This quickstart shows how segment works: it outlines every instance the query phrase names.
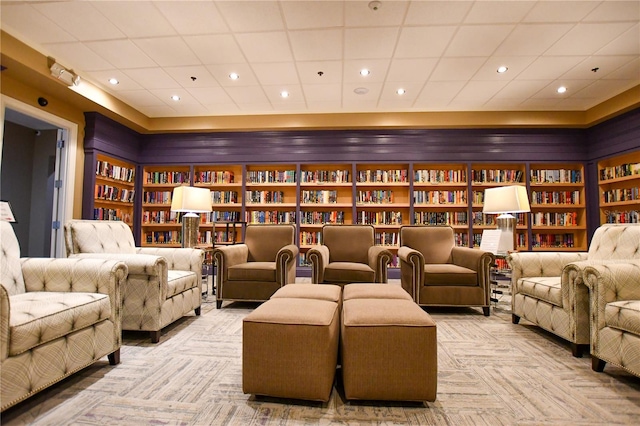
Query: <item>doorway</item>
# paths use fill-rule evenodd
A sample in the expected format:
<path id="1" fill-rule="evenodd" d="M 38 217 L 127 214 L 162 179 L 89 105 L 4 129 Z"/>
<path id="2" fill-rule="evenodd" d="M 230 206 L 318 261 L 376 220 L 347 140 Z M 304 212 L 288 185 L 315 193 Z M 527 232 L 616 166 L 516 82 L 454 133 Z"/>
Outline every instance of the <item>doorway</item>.
<path id="1" fill-rule="evenodd" d="M 64 120 L 38 110 L 34 113 L 3 101 L 3 126 L 0 165 L 0 199 L 9 201 L 17 222 L 12 225 L 21 247 L 21 257 L 65 257 L 63 234 L 61 227 L 72 216 L 73 188 L 73 180 L 68 174 L 74 167 L 68 167 L 70 147 L 69 129 L 60 126 L 66 124 Z"/>

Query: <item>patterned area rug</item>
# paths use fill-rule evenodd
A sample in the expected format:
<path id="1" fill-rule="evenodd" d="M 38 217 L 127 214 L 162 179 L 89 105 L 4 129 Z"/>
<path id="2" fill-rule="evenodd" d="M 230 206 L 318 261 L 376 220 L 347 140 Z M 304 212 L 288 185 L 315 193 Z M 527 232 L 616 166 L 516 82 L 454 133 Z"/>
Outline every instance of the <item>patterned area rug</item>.
<path id="1" fill-rule="evenodd" d="M 258 398 L 242 393 L 242 318 L 258 305 L 245 303 L 225 303 L 223 309 L 216 310 L 214 296 L 208 296 L 201 317 L 187 316 L 164 330 L 160 343 L 151 345 L 147 334 L 124 332 L 120 365 L 112 367 L 105 359 L 2 414 L 1 425 L 307 425 L 361 425 L 368 424 L 391 425 L 512 425 L 569 424 L 592 425 L 637 424 L 640 418 L 640 379 L 608 364 L 603 373 L 592 372 L 589 357 L 573 358 L 567 343 L 523 320 L 521 325 L 512 325 L 508 296 L 502 297 L 492 309 L 491 317 L 484 317 L 480 309 L 429 309 L 438 326 L 438 399 L 432 403 L 349 402 L 344 400 L 339 379 L 327 404 L 269 398 Z"/>

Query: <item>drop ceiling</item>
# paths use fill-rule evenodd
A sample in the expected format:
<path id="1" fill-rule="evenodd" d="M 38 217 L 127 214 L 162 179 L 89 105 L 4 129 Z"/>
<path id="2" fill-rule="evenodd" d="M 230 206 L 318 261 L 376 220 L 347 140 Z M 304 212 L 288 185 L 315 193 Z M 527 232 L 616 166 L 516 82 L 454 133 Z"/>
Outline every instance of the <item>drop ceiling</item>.
<path id="1" fill-rule="evenodd" d="M 77 73 L 84 81 L 106 91 L 150 118 L 231 115 L 364 112 L 531 111 L 584 111 L 640 84 L 640 1 L 381 1 L 376 11 L 365 1 L 1 1 L 1 29 Z M 108 79 L 116 78 L 120 84 L 110 85 Z M 568 89 L 564 94 L 556 91 L 561 85 Z M 509 69 L 503 73 L 496 72 L 501 65 Z M 238 73 L 239 79 L 229 79 L 230 73 Z M 362 68 L 371 72 L 361 76 Z"/>

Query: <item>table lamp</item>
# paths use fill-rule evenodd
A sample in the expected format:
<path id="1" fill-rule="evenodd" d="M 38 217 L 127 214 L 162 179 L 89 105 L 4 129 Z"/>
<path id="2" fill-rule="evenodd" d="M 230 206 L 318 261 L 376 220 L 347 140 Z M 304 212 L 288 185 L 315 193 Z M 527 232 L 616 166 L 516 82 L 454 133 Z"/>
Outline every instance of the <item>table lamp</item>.
<path id="1" fill-rule="evenodd" d="M 171 207 L 171 211 L 185 213 L 182 217 L 182 247 L 187 248 L 195 247 L 198 242 L 198 235 L 200 219 L 198 213 L 212 212 L 212 203 L 210 190 L 206 188 L 199 188 L 188 186 L 178 186 L 173 189 Z"/>
<path id="2" fill-rule="evenodd" d="M 516 218 L 511 213 L 530 212 L 530 207 L 526 186 L 515 185 L 511 186 L 492 188 L 485 190 L 484 197 L 483 214 L 499 214 L 496 221 L 498 229 L 501 231 L 498 253 L 507 253 L 514 250 L 516 246 Z"/>

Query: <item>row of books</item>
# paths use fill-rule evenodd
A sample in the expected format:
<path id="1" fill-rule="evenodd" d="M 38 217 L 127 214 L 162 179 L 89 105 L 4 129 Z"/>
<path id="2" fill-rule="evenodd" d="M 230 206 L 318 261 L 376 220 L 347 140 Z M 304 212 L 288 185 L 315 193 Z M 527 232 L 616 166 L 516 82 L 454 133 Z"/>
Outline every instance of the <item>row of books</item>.
<path id="1" fill-rule="evenodd" d="M 570 233 L 558 234 L 540 234 L 534 233 L 532 236 L 532 247 L 551 248 L 573 248 L 575 243 L 574 238 L 574 234 Z"/>
<path id="2" fill-rule="evenodd" d="M 562 213 L 556 212 L 537 212 L 532 214 L 532 226 L 575 226 L 579 225 L 578 220 L 578 212 L 566 212 Z"/>
<path id="3" fill-rule="evenodd" d="M 301 196 L 301 203 L 315 203 L 322 204 L 337 203 L 338 194 L 336 190 L 303 190 Z"/>
<path id="4" fill-rule="evenodd" d="M 359 170 L 357 173 L 357 182 L 366 183 L 403 183 L 408 182 L 408 172 L 406 169 L 386 170 L 379 170 Z"/>
<path id="5" fill-rule="evenodd" d="M 97 184 L 95 188 L 94 198 L 101 200 L 116 201 L 129 203 L 133 203 L 135 194 L 135 190 L 124 188 L 120 188 L 109 185 L 101 185 Z"/>
<path id="6" fill-rule="evenodd" d="M 177 230 L 172 231 L 155 231 L 145 232 L 143 236 L 143 240 L 148 244 L 181 244 L 181 231 Z"/>
<path id="7" fill-rule="evenodd" d="M 580 204 L 580 191 L 531 191 L 531 205 L 550 204 Z"/>
<path id="8" fill-rule="evenodd" d="M 278 211 L 247 211 L 245 214 L 245 220 L 249 223 L 272 224 L 288 223 L 295 224 L 296 222 L 296 216 L 295 211 L 290 212 Z"/>
<path id="9" fill-rule="evenodd" d="M 515 241 L 516 247 L 525 247 L 527 246 L 526 241 L 526 235 L 522 233 L 517 233 L 515 236 Z M 472 235 L 473 247 L 480 247 L 482 238 L 482 234 L 478 233 L 475 233 Z"/>
<path id="10" fill-rule="evenodd" d="M 96 168 L 96 175 L 120 181 L 132 183 L 135 178 L 135 169 L 121 166 L 115 165 L 106 161 L 97 161 Z"/>
<path id="11" fill-rule="evenodd" d="M 357 203 L 368 203 L 377 204 L 394 203 L 394 195 L 392 190 L 375 190 L 371 191 L 357 191 Z"/>
<path id="12" fill-rule="evenodd" d="M 640 200 L 640 190 L 637 186 L 632 188 L 623 188 L 603 191 L 603 199 L 604 203 L 616 202 L 625 201 L 631 201 Z"/>
<path id="13" fill-rule="evenodd" d="M 195 183 L 212 184 L 225 184 L 234 183 L 234 171 L 200 171 L 194 173 Z"/>
<path id="14" fill-rule="evenodd" d="M 472 203 L 475 204 L 483 204 L 484 202 L 484 191 L 473 191 L 472 194 Z"/>
<path id="15" fill-rule="evenodd" d="M 260 171 L 247 171 L 247 183 L 296 183 L 296 170 L 286 170 L 282 171 L 274 170 L 264 170 Z"/>
<path id="16" fill-rule="evenodd" d="M 640 211 L 634 210 L 629 211 L 605 211 L 606 223 L 640 223 Z"/>
<path id="17" fill-rule="evenodd" d="M 241 215 L 240 211 L 213 211 L 205 214 L 208 216 L 208 221 L 211 222 L 221 221 L 232 222 L 241 221 Z"/>
<path id="18" fill-rule="evenodd" d="M 153 210 L 149 211 L 143 211 L 142 216 L 142 224 L 175 224 L 180 223 L 180 214 L 177 212 L 173 212 L 169 210 Z"/>
<path id="19" fill-rule="evenodd" d="M 374 237 L 374 241 L 376 245 L 391 246 L 399 246 L 399 232 L 375 232 Z"/>
<path id="20" fill-rule="evenodd" d="M 600 170 L 600 180 L 602 181 L 622 177 L 636 175 L 640 175 L 640 163 L 626 163 L 617 166 L 605 167 Z"/>
<path id="21" fill-rule="evenodd" d="M 301 171 L 301 183 L 347 183 L 351 182 L 349 170 L 316 170 L 312 171 Z"/>
<path id="22" fill-rule="evenodd" d="M 425 183 L 463 183 L 467 182 L 467 175 L 466 170 L 462 169 L 448 170 L 427 170 L 414 170 L 414 182 Z"/>
<path id="23" fill-rule="evenodd" d="M 132 223 L 131 215 L 130 212 L 119 209 L 101 208 L 94 208 L 93 211 L 94 212 L 93 217 L 94 220 L 122 221 L 126 223 Z"/>
<path id="24" fill-rule="evenodd" d="M 413 191 L 413 199 L 415 204 L 466 204 L 467 201 L 466 196 L 466 190 L 460 190 L 448 191 Z"/>
<path id="25" fill-rule="evenodd" d="M 258 204 L 271 203 L 284 203 L 284 191 L 246 191 L 246 195 L 245 198 L 247 203 L 254 203 Z"/>
<path id="26" fill-rule="evenodd" d="M 473 169 L 471 172 L 472 183 L 514 183 L 521 182 L 525 174 L 520 170 L 488 169 L 477 170 Z"/>
<path id="27" fill-rule="evenodd" d="M 564 169 L 556 169 L 554 170 L 530 170 L 530 180 L 531 184 L 552 183 L 582 183 L 582 174 L 580 170 Z"/>
<path id="28" fill-rule="evenodd" d="M 357 214 L 357 224 L 383 225 L 402 225 L 402 212 L 398 211 L 362 211 Z"/>
<path id="29" fill-rule="evenodd" d="M 238 203 L 238 191 L 211 191 L 211 198 L 212 204 L 229 203 Z"/>
<path id="30" fill-rule="evenodd" d="M 321 231 L 303 231 L 299 233 L 299 239 L 300 245 L 315 245 L 320 244 L 321 238 Z"/>
<path id="31" fill-rule="evenodd" d="M 468 212 L 414 212 L 414 224 L 433 225 L 468 225 Z"/>
<path id="32" fill-rule="evenodd" d="M 485 214 L 481 212 L 474 211 L 472 214 L 472 221 L 473 225 L 486 226 L 496 226 L 497 224 L 496 220 L 499 215 L 491 214 Z M 516 223 L 517 226 L 525 226 L 527 214 L 525 213 L 515 213 Z"/>
<path id="33" fill-rule="evenodd" d="M 172 191 L 143 191 L 143 198 L 142 202 L 146 204 L 167 204 L 167 205 L 171 204 Z"/>
<path id="34" fill-rule="evenodd" d="M 145 172 L 145 184 L 189 184 L 191 180 L 190 176 L 190 172 L 186 171 L 182 172 L 178 171 L 156 171 L 152 172 Z"/>
<path id="35" fill-rule="evenodd" d="M 198 244 L 204 244 L 211 245 L 215 243 L 220 244 L 229 242 L 229 239 L 225 231 L 216 231 L 214 232 L 210 230 L 200 230 L 198 234 Z"/>
<path id="36" fill-rule="evenodd" d="M 300 211 L 300 225 L 311 224 L 343 224 L 345 217 L 345 211 L 327 211 L 323 212 L 315 211 Z"/>

